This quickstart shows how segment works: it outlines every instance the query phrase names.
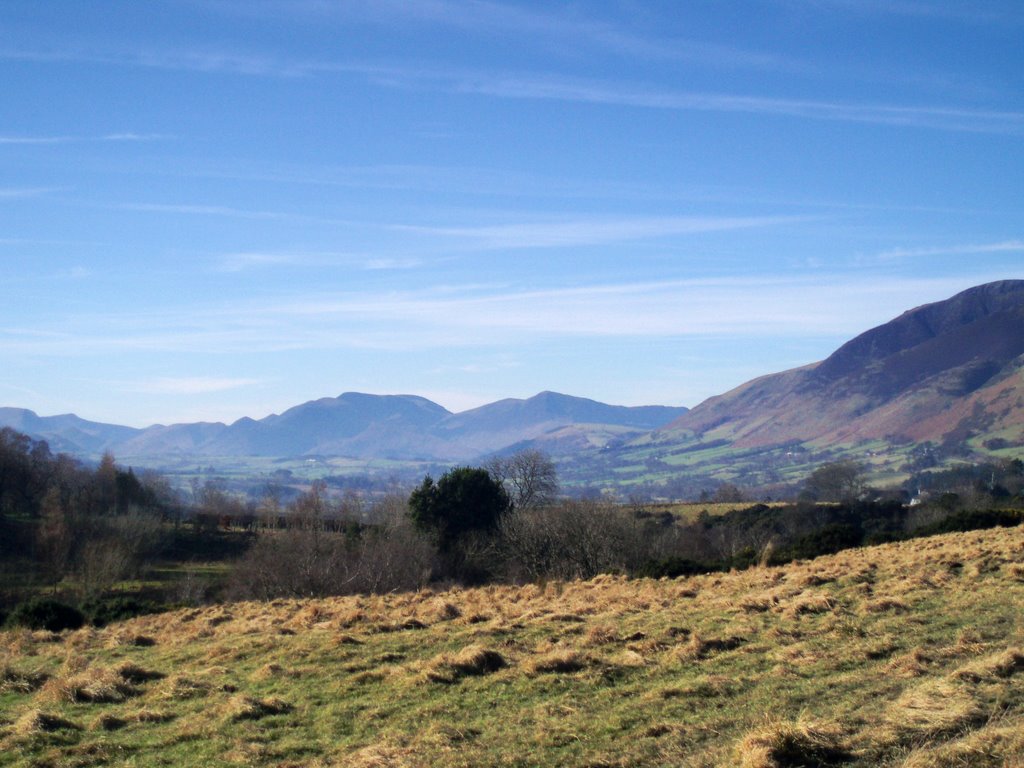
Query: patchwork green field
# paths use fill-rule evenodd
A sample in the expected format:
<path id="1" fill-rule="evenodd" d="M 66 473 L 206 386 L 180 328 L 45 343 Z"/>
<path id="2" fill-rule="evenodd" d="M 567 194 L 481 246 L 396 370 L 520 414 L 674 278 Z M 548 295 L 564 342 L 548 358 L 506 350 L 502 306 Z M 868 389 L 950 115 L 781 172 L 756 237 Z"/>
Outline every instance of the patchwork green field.
<path id="1" fill-rule="evenodd" d="M 672 580 L 631 580 L 609 575 L 586 581 L 312 600 L 238 603 L 144 617 L 111 626 L 56 634 L 12 629 L 4 633 L 0 661 L 0 766 L 152 766 L 315 765 L 376 766 L 769 766 L 830 765 L 923 767 L 1020 765 L 1024 758 L 1024 527 L 947 535 L 845 552 L 791 565 Z"/>

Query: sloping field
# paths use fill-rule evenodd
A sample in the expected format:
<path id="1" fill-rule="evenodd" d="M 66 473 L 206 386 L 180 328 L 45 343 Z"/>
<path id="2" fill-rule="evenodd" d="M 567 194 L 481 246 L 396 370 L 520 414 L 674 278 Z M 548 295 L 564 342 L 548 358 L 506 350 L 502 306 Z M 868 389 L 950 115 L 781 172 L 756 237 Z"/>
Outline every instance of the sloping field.
<path id="1" fill-rule="evenodd" d="M 56 635 L 8 631 L 0 655 L 0 765 L 134 766 L 325 765 L 354 766 L 902 766 L 1024 766 L 1024 527 L 951 535 L 842 553 L 790 566 L 658 581 L 603 577 L 587 582 L 304 601 L 235 604 L 147 617 L 110 627 Z"/>

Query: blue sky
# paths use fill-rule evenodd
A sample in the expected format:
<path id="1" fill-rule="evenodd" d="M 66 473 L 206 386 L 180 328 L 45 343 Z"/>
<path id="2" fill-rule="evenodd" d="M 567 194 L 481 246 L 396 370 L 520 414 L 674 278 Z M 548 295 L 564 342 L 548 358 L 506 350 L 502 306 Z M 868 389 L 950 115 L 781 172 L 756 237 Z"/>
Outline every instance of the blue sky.
<path id="1" fill-rule="evenodd" d="M 919 0 L 715 0 L 534 3 L 442 0 L 150 0 L 146 2 L 7 0 L 0 8 L 0 351 L 0 404 L 127 424 L 261 417 L 310 399 L 354 391 L 421 394 L 455 410 L 550 389 L 613 403 L 691 405 L 753 377 L 822 359 L 843 341 L 910 308 L 994 279 L 1024 278 L 1024 4 Z"/>

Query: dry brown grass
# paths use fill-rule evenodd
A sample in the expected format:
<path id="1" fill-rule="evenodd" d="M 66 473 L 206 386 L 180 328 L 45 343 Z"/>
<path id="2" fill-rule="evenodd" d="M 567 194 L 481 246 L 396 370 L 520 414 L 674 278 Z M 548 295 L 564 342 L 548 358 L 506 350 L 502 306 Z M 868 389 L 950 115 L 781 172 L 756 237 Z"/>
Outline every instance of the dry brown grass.
<path id="1" fill-rule="evenodd" d="M 139 767 L 187 763 L 193 749 L 211 764 L 236 760 L 255 764 L 389 766 L 609 765 L 699 767 L 829 765 L 846 757 L 859 768 L 1011 766 L 1024 757 L 1024 743 L 1013 728 L 1024 724 L 1024 629 L 1019 608 L 1024 596 L 1013 566 L 1024 565 L 1024 528 L 951 535 L 846 552 L 808 562 L 672 580 L 629 580 L 619 576 L 547 584 L 239 604 L 140 617 L 122 625 L 53 637 L 46 633 L 8 632 L 0 659 L 0 739 L 15 739 L 23 755 L 0 765 L 90 765 L 117 760 L 112 744 L 129 745 Z M 50 730 L 30 717 L 41 713 L 72 724 Z"/>
<path id="2" fill-rule="evenodd" d="M 455 654 L 440 654 L 427 663 L 424 673 L 425 677 L 432 682 L 453 683 L 466 676 L 479 676 L 496 672 L 508 666 L 508 663 L 502 654 L 497 651 L 478 645 L 470 645 Z"/>
<path id="3" fill-rule="evenodd" d="M 224 714 L 230 721 L 254 720 L 273 715 L 284 714 L 292 711 L 293 706 L 277 697 L 255 698 L 243 695 L 238 695 L 231 698 L 226 706 Z"/>
<path id="4" fill-rule="evenodd" d="M 39 733 L 49 733 L 62 730 L 81 730 L 81 726 L 60 716 L 37 709 L 32 709 L 21 716 L 14 724 L 14 734 L 18 736 L 28 736 Z"/>
<path id="5" fill-rule="evenodd" d="M 866 613 L 905 612 L 909 610 L 908 604 L 903 600 L 891 597 L 885 597 L 876 599 L 869 600 L 864 603 L 863 610 Z"/>
<path id="6" fill-rule="evenodd" d="M 10 692 L 25 693 L 30 693 L 40 688 L 48 680 L 48 675 L 42 672 L 31 672 L 18 670 L 5 661 L 0 667 L 0 693 Z"/>
<path id="7" fill-rule="evenodd" d="M 101 667 L 92 667 L 79 672 L 64 676 L 56 676 L 47 681 L 40 691 L 37 698 L 43 701 L 55 702 L 64 701 L 74 703 L 119 703 L 139 694 L 139 689 L 115 670 Z"/>
<path id="8" fill-rule="evenodd" d="M 571 648 L 550 651 L 528 659 L 524 662 L 523 667 L 528 674 L 561 673 L 570 673 L 579 671 L 585 668 L 591 661 L 588 656 Z"/>
<path id="9" fill-rule="evenodd" d="M 985 718 L 985 711 L 969 688 L 947 679 L 928 681 L 906 691 L 890 706 L 887 716 L 888 723 L 903 741 L 911 741 L 956 733 L 980 722 Z"/>
<path id="10" fill-rule="evenodd" d="M 794 722 L 771 720 L 746 735 L 737 746 L 735 753 L 736 762 L 742 768 L 804 768 L 833 766 L 846 762 L 851 756 L 844 742 L 841 730 L 834 724 L 805 721 Z"/>

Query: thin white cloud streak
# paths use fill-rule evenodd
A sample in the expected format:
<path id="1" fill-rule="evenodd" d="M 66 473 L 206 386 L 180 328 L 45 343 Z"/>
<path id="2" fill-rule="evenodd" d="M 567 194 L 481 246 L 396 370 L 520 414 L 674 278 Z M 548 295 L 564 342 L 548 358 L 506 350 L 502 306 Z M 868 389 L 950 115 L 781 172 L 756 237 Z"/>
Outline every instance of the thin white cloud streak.
<path id="1" fill-rule="evenodd" d="M 213 393 L 233 390 L 255 385 L 261 383 L 259 379 L 245 378 L 210 377 L 161 377 L 153 379 L 121 385 L 124 391 L 165 395 L 192 395 Z"/>
<path id="2" fill-rule="evenodd" d="M 893 248 L 877 254 L 877 260 L 882 261 L 893 261 L 934 256 L 1009 253 L 1024 252 L 1024 240 L 1009 240 L 999 242 L 980 244 L 970 244 L 946 246 L 919 248 Z"/>
<path id="3" fill-rule="evenodd" d="M 58 135 L 23 136 L 0 135 L 0 145 L 50 145 L 105 142 L 141 142 L 161 140 L 173 138 L 165 134 L 141 134 L 130 132 L 120 132 L 94 136 Z"/>
<path id="4" fill-rule="evenodd" d="M 191 49 L 187 50 L 156 49 L 109 51 L 97 51 L 70 46 L 62 50 L 35 50 L 8 48 L 0 50 L 0 59 L 46 63 L 86 63 L 116 66 L 135 66 L 162 70 L 284 78 L 303 77 L 322 72 L 337 71 L 337 65 L 330 62 L 286 59 L 263 55 L 253 55 L 220 50 Z M 76 137 L 54 137 L 67 140 Z"/>
<path id="5" fill-rule="evenodd" d="M 540 9 L 482 0 L 377 0 L 371 3 L 338 3 L 281 1 L 255 2 L 251 0 L 243 3 L 219 3 L 214 6 L 232 15 L 245 15 L 277 24 L 303 22 L 346 24 L 361 23 L 390 30 L 419 26 L 453 29 L 480 37 L 500 35 L 503 41 L 513 40 L 533 48 L 540 47 L 559 56 L 566 53 L 565 40 L 573 40 L 571 57 L 584 48 L 638 59 L 688 62 L 726 68 L 750 68 L 760 70 L 812 71 L 810 65 L 773 54 L 740 49 L 732 46 L 687 39 L 643 36 L 627 29 L 621 24 L 572 13 L 557 13 L 554 5 Z"/>
<path id="6" fill-rule="evenodd" d="M 29 198 L 36 198 L 61 189 L 54 187 L 37 187 L 33 188 L 0 188 L 0 200 L 19 200 Z M 5 242 L 5 240 L 0 240 L 0 242 Z"/>
<path id="7" fill-rule="evenodd" d="M 83 280 L 92 276 L 93 274 L 92 270 L 81 266 L 75 266 L 57 273 L 56 278 L 64 280 Z"/>
<path id="8" fill-rule="evenodd" d="M 958 132 L 1002 133 L 1017 135 L 1024 131 L 1024 112 L 981 110 L 952 107 L 886 105 L 726 94 L 672 91 L 600 81 L 537 76 L 478 73 L 447 77 L 447 86 L 454 91 L 512 99 L 549 100 L 669 110 L 769 115 L 828 121 L 851 122 L 906 127 L 927 128 Z"/>
<path id="9" fill-rule="evenodd" d="M 33 52 L 0 50 L 0 58 L 39 61 L 80 61 L 121 65 L 136 65 L 162 69 L 282 77 L 302 77 L 318 74 L 360 74 L 383 86 L 427 86 L 458 93 L 513 99 L 550 100 L 639 108 L 781 116 L 805 119 L 859 123 L 951 131 L 1018 135 L 1024 132 L 1024 113 L 1004 110 L 983 110 L 949 106 L 869 104 L 811 99 L 789 99 L 754 95 L 675 91 L 641 84 L 516 73 L 473 72 L 328 61 L 297 61 L 212 51 L 152 51 L 104 55 L 81 52 Z M 40 137 L 0 137 L 0 144 L 39 144 L 84 141 L 148 140 L 165 136 L 124 133 L 95 137 L 58 136 Z"/>
<path id="10" fill-rule="evenodd" d="M 958 277 L 909 279 L 842 274 L 797 278 L 712 279 L 620 284 L 532 291 L 439 289 L 409 292 L 328 294 L 222 307 L 193 307 L 157 312 L 69 318 L 61 327 L 0 329 L 0 353 L 29 357 L 59 355 L 71 356 L 165 352 L 231 354 L 272 353 L 296 350 L 362 349 L 405 353 L 444 348 L 480 348 L 500 351 L 562 338 L 599 343 L 601 339 L 665 340 L 692 337 L 783 338 L 846 337 L 893 318 L 909 307 L 945 298 L 982 280 Z"/>
<path id="11" fill-rule="evenodd" d="M 281 268 L 306 269 L 319 269 L 339 266 L 367 271 L 395 271 L 412 269 L 422 266 L 423 260 L 416 258 L 402 257 L 368 256 L 364 254 L 339 252 L 321 253 L 287 252 L 241 252 L 221 255 L 212 269 L 216 272 L 227 273 L 241 273 L 255 270 Z"/>
<path id="12" fill-rule="evenodd" d="M 281 211 L 249 210 L 220 205 L 180 204 L 136 203 L 118 203 L 102 206 L 108 208 L 145 213 L 211 216 L 258 220 L 272 220 L 345 224 L 349 222 Z"/>
<path id="13" fill-rule="evenodd" d="M 589 218 L 468 227 L 446 227 L 399 225 L 396 229 L 435 236 L 450 237 L 472 241 L 478 247 L 493 249 L 510 248 L 538 248 L 592 245 L 641 239 L 708 232 L 728 231 L 806 221 L 806 217 L 681 217 L 674 217 Z"/>
<path id="14" fill-rule="evenodd" d="M 288 254 L 246 252 L 242 253 L 227 254 L 221 257 L 220 261 L 215 268 L 216 272 L 237 273 L 259 268 L 295 264 L 296 258 Z"/>
<path id="15" fill-rule="evenodd" d="M 978 24 L 1020 24 L 1024 19 L 1021 15 L 1010 15 L 994 9 L 984 9 L 980 4 L 947 2 L 943 0 L 939 2 L 922 2 L 910 0 L 789 0 L 790 4 L 831 9 L 865 15 L 903 16 L 917 18 L 937 19 Z"/>

